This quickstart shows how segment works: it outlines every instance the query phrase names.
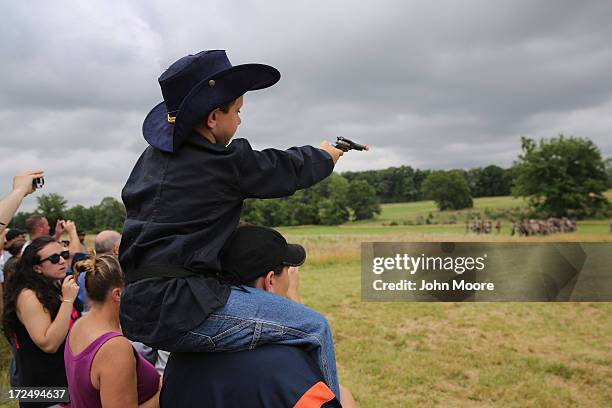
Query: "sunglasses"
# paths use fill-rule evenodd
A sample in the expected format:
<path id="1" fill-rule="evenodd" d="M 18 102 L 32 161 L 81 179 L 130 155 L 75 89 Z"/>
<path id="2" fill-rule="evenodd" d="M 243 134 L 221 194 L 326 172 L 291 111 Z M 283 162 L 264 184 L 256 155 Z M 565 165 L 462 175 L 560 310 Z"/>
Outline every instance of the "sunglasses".
<path id="1" fill-rule="evenodd" d="M 69 251 L 62 251 L 62 252 L 50 255 L 50 256 L 39 261 L 39 265 L 40 264 L 48 260 L 49 261 L 53 264 L 58 264 L 60 260 L 60 257 L 66 260 L 70 257 L 70 255 Z"/>

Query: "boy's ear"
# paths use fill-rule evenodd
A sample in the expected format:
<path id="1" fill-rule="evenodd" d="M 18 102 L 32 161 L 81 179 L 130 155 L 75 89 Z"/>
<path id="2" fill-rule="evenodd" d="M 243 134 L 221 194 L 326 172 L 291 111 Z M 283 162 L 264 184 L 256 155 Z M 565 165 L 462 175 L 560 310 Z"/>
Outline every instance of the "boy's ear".
<path id="1" fill-rule="evenodd" d="M 219 111 L 219 108 L 214 108 L 208 115 L 206 119 L 206 123 L 205 123 L 208 128 L 213 129 L 216 127 L 217 116 Z"/>

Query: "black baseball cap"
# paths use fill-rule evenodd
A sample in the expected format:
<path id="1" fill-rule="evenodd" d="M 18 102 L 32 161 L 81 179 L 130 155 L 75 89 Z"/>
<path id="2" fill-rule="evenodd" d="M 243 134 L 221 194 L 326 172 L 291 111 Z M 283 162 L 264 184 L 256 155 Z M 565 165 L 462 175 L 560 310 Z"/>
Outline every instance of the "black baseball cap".
<path id="1" fill-rule="evenodd" d="M 247 225 L 238 227 L 228 240 L 221 252 L 222 276 L 233 284 L 248 284 L 279 266 L 299 266 L 304 263 L 306 256 L 304 248 L 298 244 L 289 244 L 281 234 L 274 229 L 258 226 Z"/>
<path id="2" fill-rule="evenodd" d="M 20 235 L 24 235 L 26 232 L 26 231 L 16 228 L 11 228 L 6 234 L 6 240 L 9 241 L 10 241 L 14 239 Z"/>

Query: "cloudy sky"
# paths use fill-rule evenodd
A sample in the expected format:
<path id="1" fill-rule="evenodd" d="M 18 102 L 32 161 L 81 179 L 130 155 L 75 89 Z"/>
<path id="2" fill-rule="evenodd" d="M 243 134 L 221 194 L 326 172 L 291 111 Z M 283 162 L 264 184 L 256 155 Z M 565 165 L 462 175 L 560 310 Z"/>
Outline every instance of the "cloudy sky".
<path id="1" fill-rule="evenodd" d="M 71 204 L 93 205 L 106 196 L 117 197 L 135 161 L 146 146 L 140 131 L 145 114 L 162 99 L 156 78 L 178 57 L 205 49 L 226 49 L 233 64 L 257 62 L 277 66 L 283 77 L 275 87 L 247 94 L 237 137 L 247 137 L 256 148 L 312 144 L 341 135 L 372 145 L 370 153 L 349 152 L 338 165 L 336 171 L 373 169 L 404 165 L 420 168 L 467 168 L 492 164 L 508 167 L 519 153 L 521 135 L 550 138 L 561 133 L 593 139 L 606 158 L 612 156 L 612 4 L 608 1 L 470 1 L 271 1 L 155 1 L 52 1 L 2 2 L 0 32 L 0 196 L 8 192 L 12 174 L 21 169 L 43 168 L 46 172 L 45 192 L 60 192 Z M 27 197 L 23 209 L 35 208 L 35 198 Z"/>

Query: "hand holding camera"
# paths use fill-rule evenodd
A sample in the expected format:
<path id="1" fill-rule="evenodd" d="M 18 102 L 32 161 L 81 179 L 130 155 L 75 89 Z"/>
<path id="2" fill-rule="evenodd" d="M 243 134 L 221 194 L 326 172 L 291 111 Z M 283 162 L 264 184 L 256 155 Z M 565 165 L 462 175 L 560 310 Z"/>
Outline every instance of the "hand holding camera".
<path id="1" fill-rule="evenodd" d="M 74 222 L 69 220 L 66 221 L 62 220 L 62 226 L 65 231 L 71 236 L 74 234 L 72 233 L 76 234 L 76 226 Z"/>
<path id="2" fill-rule="evenodd" d="M 32 193 L 38 188 L 42 187 L 44 184 L 44 172 L 41 170 L 31 170 L 27 171 L 24 171 L 16 174 L 13 179 L 13 190 L 18 190 L 22 192 L 24 196 Z"/>

